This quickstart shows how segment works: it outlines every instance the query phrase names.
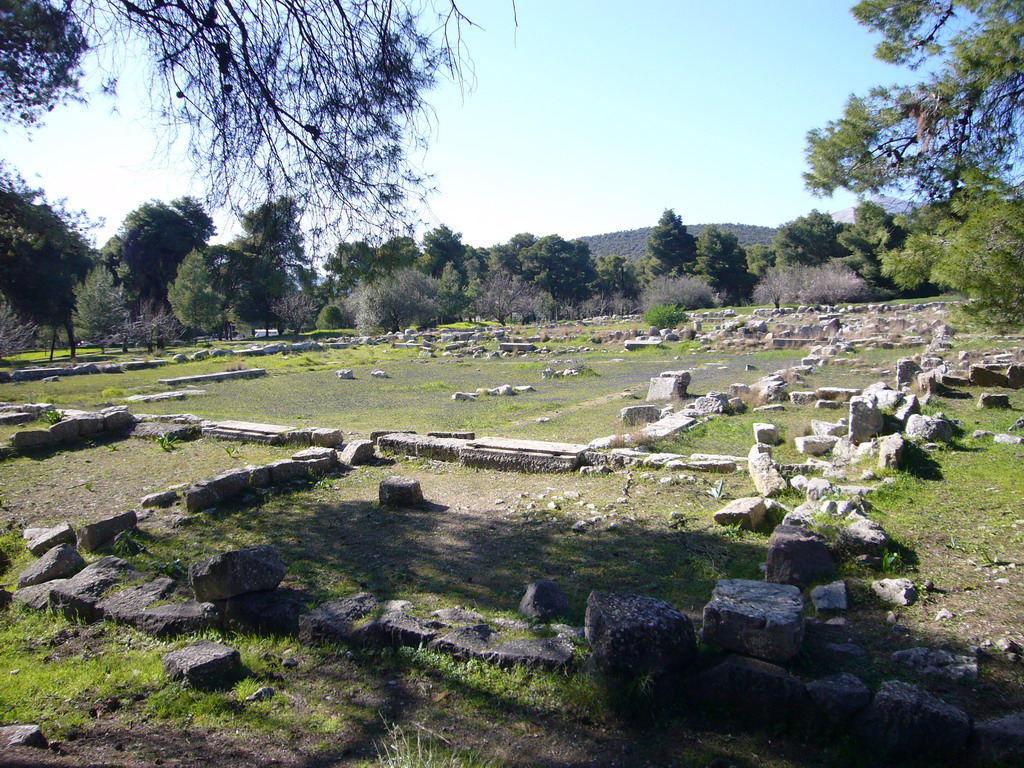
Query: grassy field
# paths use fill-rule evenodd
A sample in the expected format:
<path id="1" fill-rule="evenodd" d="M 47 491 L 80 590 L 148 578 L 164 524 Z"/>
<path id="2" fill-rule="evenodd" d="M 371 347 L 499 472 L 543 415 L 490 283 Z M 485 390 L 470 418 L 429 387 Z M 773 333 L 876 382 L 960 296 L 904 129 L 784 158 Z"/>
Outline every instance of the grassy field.
<path id="1" fill-rule="evenodd" d="M 456 758 L 452 765 L 533 766 L 864 766 L 865 754 L 835 734 L 753 727 L 731 714 L 694 710 L 680 696 L 651 707 L 640 697 L 609 688 L 581 669 L 566 673 L 500 669 L 423 650 L 372 651 L 355 647 L 304 648 L 293 639 L 209 633 L 239 649 L 252 676 L 226 692 L 193 692 L 165 682 L 158 659 L 191 640 L 159 641 L 115 625 L 85 626 L 12 608 L 0 617 L 0 722 L 39 722 L 75 764 L 182 764 L 378 765 L 389 747 L 414 751 L 417 741 Z M 131 561 L 147 573 L 181 576 L 188 564 L 226 549 L 272 543 L 288 565 L 284 586 L 307 592 L 312 602 L 366 590 L 383 599 L 409 599 L 420 617 L 443 607 L 468 606 L 493 621 L 513 618 L 526 583 L 553 577 L 569 595 L 572 625 L 582 625 L 587 596 L 594 589 L 659 597 L 698 619 L 718 578 L 759 578 L 768 535 L 715 526 L 711 515 L 729 500 L 756 492 L 745 473 L 684 477 L 661 469 L 604 475 L 520 475 L 396 457 L 309 483 L 290 486 L 207 514 L 185 515 L 180 507 L 146 512 Z M 980 679 L 966 684 L 920 678 L 888 661 L 893 650 L 922 644 L 964 652 L 1006 636 L 1020 639 L 1024 608 L 1017 571 L 1024 563 L 1023 448 L 970 437 L 974 429 L 1005 431 L 1024 411 L 1024 391 L 1010 391 L 1013 411 L 978 411 L 973 388 L 966 398 L 942 398 L 929 407 L 964 422 L 955 443 L 931 452 L 913 448 L 906 468 L 872 498 L 873 514 L 902 546 L 889 571 L 934 584 L 916 605 L 896 611 L 897 633 L 868 587 L 876 573 L 854 565 L 843 566 L 853 602 L 843 624 L 814 623 L 791 671 L 807 678 L 851 670 L 872 684 L 895 678 L 921 685 L 981 718 L 1024 706 L 1023 666 L 994 651 L 982 658 Z M 381 428 L 468 429 L 487 434 L 585 442 L 615 432 L 618 409 L 645 395 L 647 378 L 667 369 L 693 369 L 692 392 L 720 391 L 798 361 L 799 353 L 719 354 L 680 344 L 636 354 L 613 349 L 536 358 L 426 359 L 386 346 L 244 360 L 269 371 L 267 378 L 207 385 L 208 394 L 187 401 L 133 406 L 134 411 L 341 428 L 354 435 Z M 9 585 L 30 561 L 20 529 L 69 519 L 78 524 L 137 507 L 140 496 L 237 466 L 287 457 L 289 450 L 203 440 L 165 450 L 149 440 L 110 440 L 12 458 L 0 464 L 0 547 L 11 562 L 1 580 Z M 222 370 L 237 360 L 217 359 L 125 374 L 70 377 L 56 383 L 0 384 L 0 400 L 86 407 L 165 389 L 156 379 Z M 746 455 L 756 420 L 777 423 L 786 441 L 775 453 L 781 462 L 798 460 L 791 439 L 808 431 L 811 420 L 840 414 L 789 405 L 781 414 L 746 413 L 717 419 L 658 449 Z M 865 351 L 853 367 L 827 366 L 795 386 L 864 386 L 904 351 Z M 428 503 L 412 510 L 386 511 L 376 504 L 378 483 L 394 473 L 420 480 Z M 538 391 L 514 397 L 451 402 L 451 392 L 531 383 Z M 544 367 L 563 368 L 569 360 L 587 363 L 588 376 L 542 380 Z M 826 644 L 855 642 L 868 652 L 862 657 L 837 656 Z M 244 698 L 264 684 L 277 691 L 268 701 L 247 703 Z M 334 369 L 354 368 L 356 380 L 337 380 Z M 900 765 L 937 764 L 925 758 L 894 761 Z M 802 500 L 792 491 L 781 500 L 792 507 Z M 376 367 L 388 371 L 389 380 L 369 377 Z M 953 618 L 935 621 L 942 608 Z"/>

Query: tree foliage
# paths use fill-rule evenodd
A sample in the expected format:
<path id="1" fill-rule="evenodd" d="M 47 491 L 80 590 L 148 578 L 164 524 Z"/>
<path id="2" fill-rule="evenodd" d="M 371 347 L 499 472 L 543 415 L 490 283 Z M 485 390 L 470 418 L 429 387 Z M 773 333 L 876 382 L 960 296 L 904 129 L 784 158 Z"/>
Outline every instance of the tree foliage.
<path id="1" fill-rule="evenodd" d="M 641 302 L 645 311 L 651 307 L 660 305 L 677 307 L 684 310 L 702 309 L 715 306 L 715 296 L 710 286 L 702 279 L 690 276 L 679 276 L 659 279 L 646 287 L 642 293 Z"/>
<path id="2" fill-rule="evenodd" d="M 103 349 L 106 345 L 119 341 L 130 318 L 127 299 L 121 286 L 115 284 L 113 275 L 104 265 L 98 265 L 91 270 L 84 281 L 76 286 L 75 295 L 74 323 L 79 332 L 87 339 L 91 339 Z"/>
<path id="3" fill-rule="evenodd" d="M 839 235 L 843 230 L 843 225 L 833 221 L 831 215 L 814 210 L 805 216 L 800 217 L 780 227 L 772 242 L 772 249 L 775 254 L 775 264 L 784 268 L 795 266 L 816 266 L 847 255 L 847 251 L 839 242 Z"/>
<path id="4" fill-rule="evenodd" d="M 359 283 L 353 294 L 357 325 L 363 331 L 381 330 L 390 332 L 399 330 L 410 325 L 422 325 L 432 321 L 436 311 L 437 281 L 415 269 L 407 268 L 398 271 L 386 278 L 373 282 Z"/>
<path id="5" fill-rule="evenodd" d="M 829 194 L 840 187 L 863 193 L 903 187 L 932 200 L 946 200 L 977 176 L 1012 183 L 1020 182 L 1022 152 L 1021 131 L 1024 126 L 1024 11 L 1019 0 L 863 0 L 852 9 L 859 22 L 883 36 L 874 53 L 882 61 L 930 71 L 917 85 L 874 88 L 867 96 L 851 96 L 841 118 L 809 133 L 807 153 L 810 169 L 804 176 L 811 191 Z"/>
<path id="6" fill-rule="evenodd" d="M 37 326 L 20 318 L 5 297 L 0 294 L 0 361 L 31 347 L 35 340 Z"/>
<path id="7" fill-rule="evenodd" d="M 521 278 L 502 269 L 492 270 L 482 283 L 475 304 L 478 313 L 487 318 L 492 318 L 504 325 L 509 318 L 517 314 L 523 315 L 535 311 L 538 299 L 538 291 L 534 286 Z"/>
<path id="8" fill-rule="evenodd" d="M 696 251 L 696 272 L 707 281 L 713 290 L 728 298 L 733 302 L 738 302 L 748 297 L 754 282 L 747 268 L 746 254 L 736 235 L 713 224 L 705 228 L 697 238 Z"/>
<path id="9" fill-rule="evenodd" d="M 200 0 L 121 2 L 117 0 L 69 0 L 65 3 L 24 0 L 2 0 L 17 13 L 2 14 L 4 39 L 18 42 L 17 53 L 0 55 L 0 115 L 29 123 L 76 90 L 79 60 L 88 48 L 98 52 L 111 75 L 105 86 L 110 92 L 124 63 L 144 51 L 154 113 L 169 129 L 169 148 L 180 134 L 186 138 L 188 156 L 206 182 L 211 202 L 244 210 L 285 191 L 294 196 L 301 209 L 319 215 L 320 224 L 342 227 L 386 222 L 393 227 L 404 221 L 410 196 L 422 189 L 423 180 L 406 159 L 409 148 L 425 141 L 431 123 L 423 96 L 443 72 L 460 75 L 459 26 L 466 20 L 452 1 L 417 3 L 404 0 L 272 0 L 257 4 Z"/>
<path id="10" fill-rule="evenodd" d="M 214 289 L 212 278 L 203 254 L 198 251 L 193 251 L 184 259 L 177 272 L 176 279 L 168 286 L 168 298 L 175 316 L 184 325 L 199 331 L 213 331 L 223 322 L 223 308 L 225 297 Z"/>
<path id="11" fill-rule="evenodd" d="M 645 253 L 638 265 L 644 281 L 648 283 L 657 277 L 664 275 L 674 275 L 693 274 L 696 268 L 696 240 L 687 230 L 680 217 L 671 209 L 666 209 L 656 225 L 651 230 L 647 241 Z"/>

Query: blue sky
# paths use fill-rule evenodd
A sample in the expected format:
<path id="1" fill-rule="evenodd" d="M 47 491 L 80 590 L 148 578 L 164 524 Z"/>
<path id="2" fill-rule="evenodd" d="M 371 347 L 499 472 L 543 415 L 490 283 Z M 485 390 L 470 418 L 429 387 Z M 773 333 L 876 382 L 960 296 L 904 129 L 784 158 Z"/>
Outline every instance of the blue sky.
<path id="1" fill-rule="evenodd" d="M 839 116 L 847 95 L 909 76 L 872 58 L 875 39 L 853 21 L 849 0 L 641 0 L 626 4 L 589 0 L 515 0 L 516 27 L 511 0 L 463 0 L 458 6 L 481 27 L 463 30 L 476 81 L 468 93 L 444 83 L 427 96 L 436 113 L 428 151 L 413 156 L 416 167 L 432 175 L 436 191 L 423 215 L 427 227 L 445 222 L 469 244 L 486 247 L 524 231 L 573 237 L 653 225 L 665 208 L 674 208 L 686 223 L 735 222 L 775 226 L 815 209 L 833 211 L 854 203 L 850 195 L 818 200 L 803 189 L 805 132 Z M 117 102 L 97 95 L 89 106 L 60 107 L 30 139 L 14 128 L 0 135 L 0 151 L 32 184 L 107 223 L 95 232 L 100 244 L 112 234 L 125 214 L 144 201 L 204 193 L 181 157 L 161 152 L 129 74 Z M 216 216 L 222 239 L 236 230 L 230 216 Z"/>

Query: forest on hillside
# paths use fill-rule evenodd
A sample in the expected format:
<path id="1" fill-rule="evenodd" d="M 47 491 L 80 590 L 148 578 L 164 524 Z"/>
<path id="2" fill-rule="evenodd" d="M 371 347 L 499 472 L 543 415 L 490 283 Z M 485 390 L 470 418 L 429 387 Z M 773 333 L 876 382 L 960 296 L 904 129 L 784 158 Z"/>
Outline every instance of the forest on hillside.
<path id="1" fill-rule="evenodd" d="M 652 227 L 643 227 L 637 229 L 620 231 L 581 237 L 580 240 L 586 243 L 595 257 L 613 254 L 617 254 L 634 261 L 643 256 Z M 688 225 L 687 230 L 697 238 L 709 226 L 716 226 L 736 235 L 740 245 L 745 247 L 756 244 L 768 245 L 777 232 L 777 228 L 746 224 L 724 223 L 715 225 L 705 224 Z"/>

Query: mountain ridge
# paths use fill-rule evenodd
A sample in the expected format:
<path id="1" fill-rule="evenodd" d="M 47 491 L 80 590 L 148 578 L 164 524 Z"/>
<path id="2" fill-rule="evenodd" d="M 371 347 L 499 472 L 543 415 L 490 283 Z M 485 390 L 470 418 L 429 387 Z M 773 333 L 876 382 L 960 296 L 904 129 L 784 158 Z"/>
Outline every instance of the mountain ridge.
<path id="1" fill-rule="evenodd" d="M 644 253 L 646 243 L 652 227 L 644 227 L 635 229 L 585 236 L 576 238 L 587 243 L 594 257 L 612 254 L 617 254 L 632 260 L 639 259 Z M 687 225 L 687 231 L 696 237 L 708 226 L 718 226 L 737 235 L 740 243 L 744 247 L 759 243 L 768 244 L 777 231 L 776 227 L 730 223 L 698 224 Z"/>

